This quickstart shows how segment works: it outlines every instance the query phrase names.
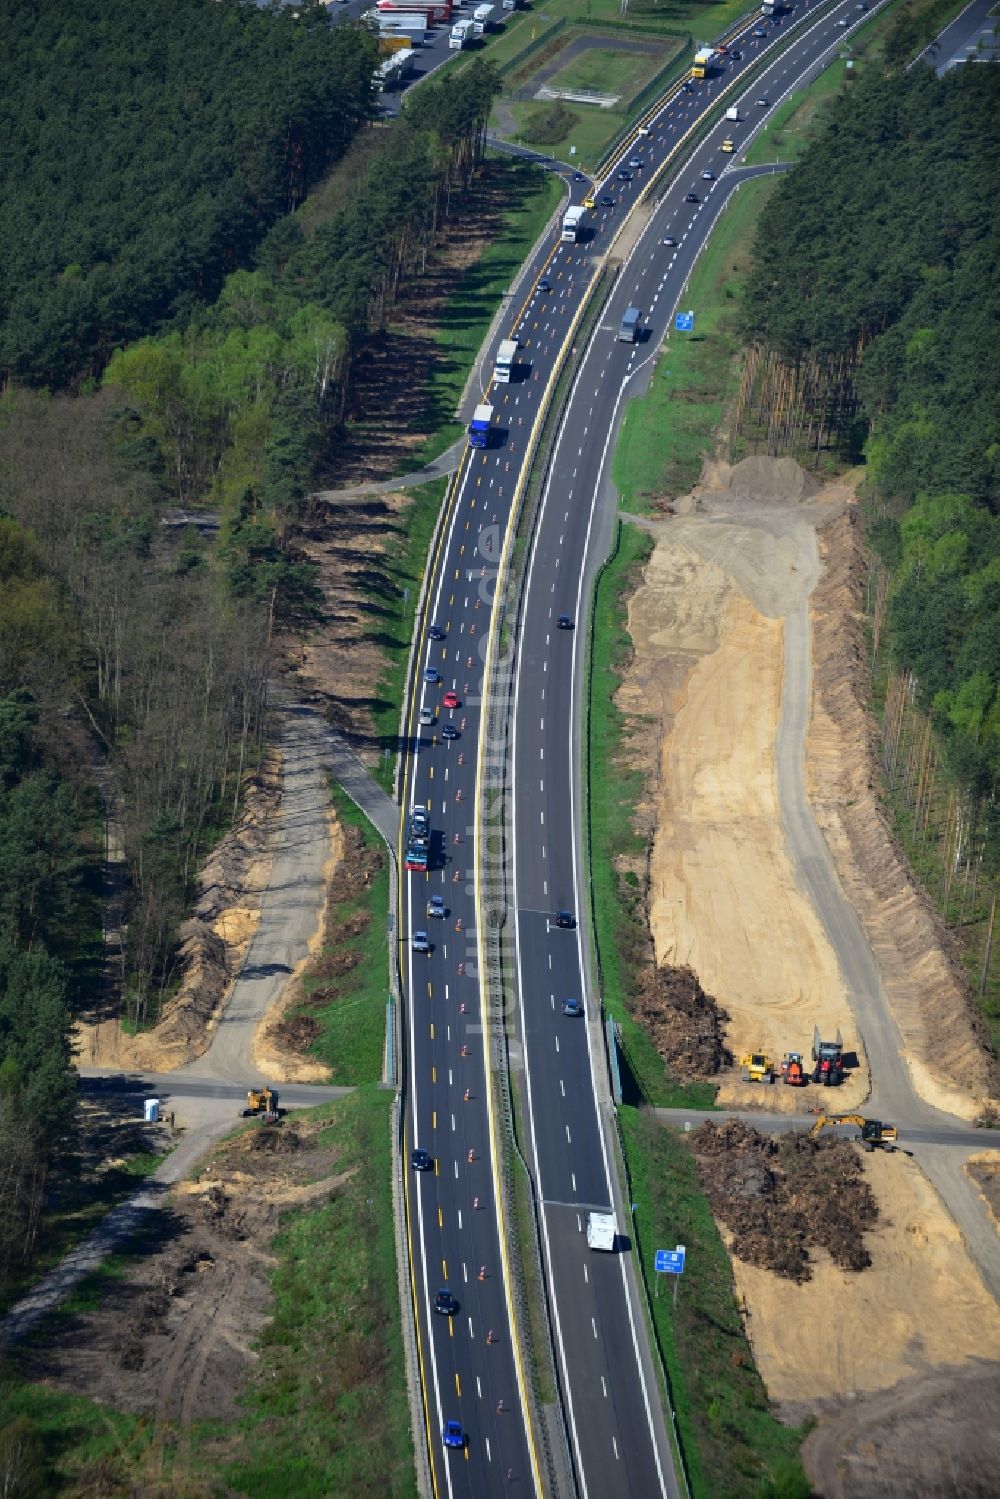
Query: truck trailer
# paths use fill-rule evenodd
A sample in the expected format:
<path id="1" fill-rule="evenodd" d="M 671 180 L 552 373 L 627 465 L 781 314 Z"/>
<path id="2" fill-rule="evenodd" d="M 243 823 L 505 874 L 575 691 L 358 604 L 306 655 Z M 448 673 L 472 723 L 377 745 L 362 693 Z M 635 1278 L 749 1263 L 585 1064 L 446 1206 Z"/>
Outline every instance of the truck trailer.
<path id="1" fill-rule="evenodd" d="M 404 45 L 421 46 L 425 43 L 427 32 L 427 18 L 424 14 L 400 13 L 396 14 L 378 16 L 380 43 L 391 39 L 397 46 Z"/>
<path id="2" fill-rule="evenodd" d="M 473 417 L 468 429 L 469 445 L 473 448 L 486 448 L 489 443 L 491 423 L 493 414 L 493 407 L 489 404 L 480 404 L 475 409 Z"/>
<path id="3" fill-rule="evenodd" d="M 460 20 L 452 26 L 449 39 L 449 50 L 461 50 L 475 38 L 475 23 L 471 20 Z"/>
<path id="4" fill-rule="evenodd" d="M 711 75 L 716 63 L 716 53 L 714 47 L 700 48 L 695 54 L 692 66 L 692 77 L 696 79 L 703 79 Z"/>
<path id="5" fill-rule="evenodd" d="M 511 383 L 516 362 L 516 358 L 519 345 L 516 339 L 502 340 L 497 350 L 494 371 L 494 378 L 497 384 Z"/>
<path id="6" fill-rule="evenodd" d="M 380 14 L 424 14 L 428 25 L 451 23 L 452 16 L 453 0 L 377 0 L 377 9 Z"/>
<path id="7" fill-rule="evenodd" d="M 564 215 L 562 222 L 561 240 L 565 242 L 576 242 L 579 238 L 586 210 L 581 206 L 573 206 L 568 209 Z"/>
<path id="8" fill-rule="evenodd" d="M 479 4 L 473 12 L 473 21 L 475 29 L 475 36 L 482 37 L 494 18 L 494 4 Z"/>
<path id="9" fill-rule="evenodd" d="M 615 1248 L 616 1230 L 616 1221 L 614 1215 L 609 1213 L 590 1212 L 587 1217 L 587 1240 L 589 1249 L 607 1252 L 613 1252 Z"/>

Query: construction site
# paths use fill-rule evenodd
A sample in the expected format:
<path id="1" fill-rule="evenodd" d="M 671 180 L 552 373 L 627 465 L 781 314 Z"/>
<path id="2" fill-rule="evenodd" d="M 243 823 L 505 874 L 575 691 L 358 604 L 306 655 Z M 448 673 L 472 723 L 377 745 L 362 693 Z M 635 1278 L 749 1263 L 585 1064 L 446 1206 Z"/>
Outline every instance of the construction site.
<path id="1" fill-rule="evenodd" d="M 627 614 L 634 655 L 616 701 L 645 731 L 627 738 L 628 764 L 642 769 L 645 791 L 636 824 L 650 831 L 648 916 L 658 966 L 670 973 L 680 963 L 713 998 L 720 1034 L 704 1075 L 719 1083 L 718 1103 L 762 1123 L 706 1124 L 689 1137 L 703 1185 L 730 1251 L 746 1331 L 769 1393 L 786 1420 L 821 1419 L 803 1454 L 817 1494 L 992 1493 L 996 1456 L 981 1439 L 986 1411 L 997 1428 L 1000 1363 L 996 1220 L 983 1210 L 996 1188 L 997 1156 L 971 1149 L 909 1147 L 903 1120 L 976 1120 L 989 1108 L 991 1077 L 954 951 L 895 850 L 878 799 L 867 713 L 861 587 L 864 576 L 852 475 L 822 489 L 791 460 L 753 458 L 732 467 L 710 462 L 695 493 L 674 502 L 668 519 L 633 518 L 656 542 Z M 921 1429 L 921 1389 L 933 1387 L 952 1418 Z M 922 1484 L 965 1456 L 961 1489 Z M 810 1129 L 775 1133 L 766 1116 L 812 1115 Z M 873 1457 L 885 1442 L 896 1464 L 890 1485 Z"/>

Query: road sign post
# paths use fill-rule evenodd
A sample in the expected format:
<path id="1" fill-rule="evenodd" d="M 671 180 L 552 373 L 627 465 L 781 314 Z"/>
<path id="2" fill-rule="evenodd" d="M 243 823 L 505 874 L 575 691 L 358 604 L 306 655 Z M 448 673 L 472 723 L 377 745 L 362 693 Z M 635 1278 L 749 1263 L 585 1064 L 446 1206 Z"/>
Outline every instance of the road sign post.
<path id="1" fill-rule="evenodd" d="M 674 1276 L 673 1303 L 675 1308 L 677 1304 L 678 1285 L 685 1266 L 686 1246 L 680 1244 L 673 1250 L 655 1250 L 654 1268 L 657 1274 L 656 1289 L 656 1294 L 658 1298 L 659 1282 L 659 1275 L 668 1274 Z"/>
<path id="2" fill-rule="evenodd" d="M 694 330 L 695 315 L 693 311 L 678 312 L 675 316 L 675 331 L 681 331 L 690 332 Z"/>

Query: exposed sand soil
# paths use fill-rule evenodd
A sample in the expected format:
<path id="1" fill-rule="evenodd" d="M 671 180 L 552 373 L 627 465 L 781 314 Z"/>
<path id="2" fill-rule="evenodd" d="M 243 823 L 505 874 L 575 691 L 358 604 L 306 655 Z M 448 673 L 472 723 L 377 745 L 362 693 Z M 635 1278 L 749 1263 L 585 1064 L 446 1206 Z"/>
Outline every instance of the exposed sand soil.
<path id="1" fill-rule="evenodd" d="M 867 1070 L 835 954 L 810 904 L 798 888 L 780 824 L 773 746 L 780 712 L 784 640 L 782 616 L 797 600 L 815 558 L 814 524 L 825 510 L 803 490 L 801 469 L 777 474 L 777 492 L 771 501 L 730 493 L 714 503 L 701 494 L 685 514 L 651 525 L 657 540 L 642 586 L 631 599 L 628 624 L 636 656 L 617 699 L 624 712 L 653 720 L 659 731 L 655 760 L 645 765 L 650 804 L 640 810 L 640 822 L 655 828 L 650 855 L 650 919 L 658 962 L 689 964 L 731 1017 L 725 1038 L 734 1055 L 762 1047 L 778 1060 L 787 1049 L 809 1054 L 814 1024 L 831 1040 L 838 1030 L 859 1063 L 837 1094 L 837 1109 L 858 1106 L 868 1091 Z M 719 1102 L 799 1111 L 821 1104 L 817 1090 L 742 1084 L 737 1074 L 723 1083 Z M 760 460 L 755 460 L 745 488 L 760 490 Z M 844 500 L 839 492 L 824 503 L 827 511 Z"/>
<path id="2" fill-rule="evenodd" d="M 878 732 L 868 708 L 868 675 L 862 611 L 865 566 L 855 514 L 849 510 L 819 534 L 823 574 L 812 596 L 814 699 L 807 746 L 808 795 L 849 899 L 857 912 L 875 956 L 905 1045 L 904 1057 L 915 1089 L 928 1103 L 971 1120 L 977 1117 L 996 1086 L 982 1044 L 983 1025 L 970 1000 L 967 981 L 956 946 L 895 846 L 877 789 Z"/>
<path id="3" fill-rule="evenodd" d="M 992 1150 L 973 1155 L 966 1164 L 966 1170 L 977 1186 L 989 1210 L 995 1226 L 1000 1233 L 1000 1153 Z"/>
<path id="4" fill-rule="evenodd" d="M 880 1222 L 865 1235 L 873 1265 L 859 1274 L 837 1269 L 826 1256 L 816 1255 L 811 1282 L 800 1286 L 737 1260 L 732 1261 L 738 1294 L 749 1308 L 748 1328 L 754 1354 L 770 1393 L 790 1420 L 824 1409 L 823 1403 L 848 1392 L 880 1391 L 915 1375 L 964 1364 L 973 1359 L 1000 1360 L 1000 1312 L 965 1252 L 960 1234 L 919 1168 L 902 1153 L 864 1156 L 865 1172 L 879 1202 Z"/>

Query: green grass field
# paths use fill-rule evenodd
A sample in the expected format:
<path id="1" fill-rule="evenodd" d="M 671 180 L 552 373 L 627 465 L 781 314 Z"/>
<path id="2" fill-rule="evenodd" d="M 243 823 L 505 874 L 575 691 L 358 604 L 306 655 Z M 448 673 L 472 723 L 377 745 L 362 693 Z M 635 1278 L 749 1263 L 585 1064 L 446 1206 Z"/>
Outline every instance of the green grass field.
<path id="1" fill-rule="evenodd" d="M 369 884 L 330 911 L 327 928 L 333 939 L 325 943 L 319 962 L 356 961 L 356 966 L 331 978 L 306 975 L 303 986 L 307 994 L 330 985 L 336 996 L 321 1009 L 309 1011 L 323 1027 L 309 1051 L 331 1068 L 331 1082 L 338 1085 L 357 1085 L 379 1081 L 382 1076 L 387 1004 L 389 992 L 387 912 L 389 907 L 390 862 L 380 836 L 351 800 L 334 782 L 330 792 L 339 822 L 359 830 L 367 849 L 377 852 L 383 861 Z M 367 918 L 367 923 L 357 936 L 341 935 L 349 923 L 359 923 Z"/>
<path id="2" fill-rule="evenodd" d="M 744 184 L 731 198 L 695 267 L 683 297 L 683 306 L 696 312 L 694 335 L 671 332 L 659 355 L 648 394 L 628 406 L 614 460 L 613 477 L 626 511 L 646 514 L 656 497 L 674 497 L 688 491 L 698 477 L 703 459 L 712 451 L 727 403 L 735 393 L 738 377 L 738 313 L 757 217 L 779 179 L 762 178 Z"/>

